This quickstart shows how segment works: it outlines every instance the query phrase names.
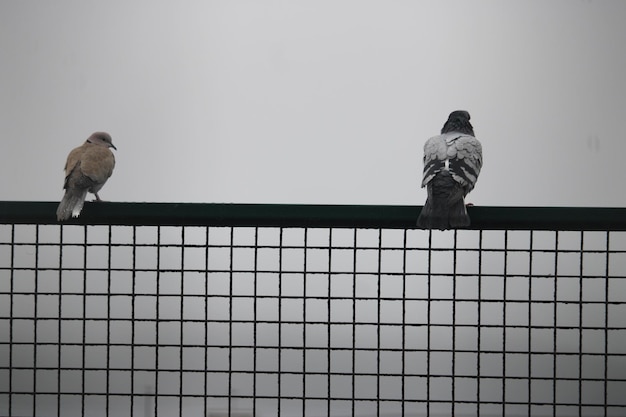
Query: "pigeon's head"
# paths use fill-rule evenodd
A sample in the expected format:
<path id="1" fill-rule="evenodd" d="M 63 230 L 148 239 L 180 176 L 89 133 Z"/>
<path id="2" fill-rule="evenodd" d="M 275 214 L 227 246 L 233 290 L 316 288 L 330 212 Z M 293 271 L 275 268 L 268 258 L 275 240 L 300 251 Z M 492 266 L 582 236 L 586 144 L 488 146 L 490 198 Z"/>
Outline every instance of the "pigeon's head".
<path id="1" fill-rule="evenodd" d="M 467 134 L 474 136 L 473 128 L 470 122 L 470 113 L 462 109 L 451 112 L 440 133 L 457 132 Z"/>
<path id="2" fill-rule="evenodd" d="M 450 113 L 448 120 L 462 120 L 469 121 L 471 117 L 470 116 L 469 112 L 468 112 L 464 110 L 457 110 Z"/>
<path id="3" fill-rule="evenodd" d="M 86 141 L 95 145 L 102 146 L 109 148 L 117 149 L 112 143 L 111 137 L 108 133 L 104 132 L 94 132 Z"/>

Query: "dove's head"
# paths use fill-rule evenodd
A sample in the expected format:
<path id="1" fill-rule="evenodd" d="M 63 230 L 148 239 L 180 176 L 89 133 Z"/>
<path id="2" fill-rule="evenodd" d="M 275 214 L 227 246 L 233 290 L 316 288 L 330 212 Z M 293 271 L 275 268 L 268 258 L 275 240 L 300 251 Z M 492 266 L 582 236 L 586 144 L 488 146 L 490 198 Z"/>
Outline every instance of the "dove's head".
<path id="1" fill-rule="evenodd" d="M 104 132 L 94 132 L 87 140 L 87 142 L 100 146 L 103 146 L 109 148 L 117 149 L 112 143 L 111 137 L 108 133 Z"/>
<path id="2" fill-rule="evenodd" d="M 470 122 L 470 113 L 462 109 L 451 112 L 440 133 L 457 132 L 467 134 L 474 136 L 473 128 Z"/>

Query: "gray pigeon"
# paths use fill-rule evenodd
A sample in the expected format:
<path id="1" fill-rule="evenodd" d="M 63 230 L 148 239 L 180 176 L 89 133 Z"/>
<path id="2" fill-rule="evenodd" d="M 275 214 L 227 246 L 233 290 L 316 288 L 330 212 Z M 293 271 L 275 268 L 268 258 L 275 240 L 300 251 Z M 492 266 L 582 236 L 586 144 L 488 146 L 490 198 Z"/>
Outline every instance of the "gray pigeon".
<path id="1" fill-rule="evenodd" d="M 70 216 L 78 217 L 81 211 L 88 191 L 96 195 L 96 201 L 101 201 L 97 193 L 112 174 L 115 164 L 115 157 L 109 148 L 117 149 L 112 143 L 111 136 L 105 132 L 95 132 L 86 140 L 84 144 L 72 150 L 68 156 L 65 168 L 66 175 L 64 184 L 65 194 L 57 209 L 57 221 L 67 220 Z"/>
<path id="2" fill-rule="evenodd" d="M 422 187 L 427 187 L 427 200 L 417 220 L 417 226 L 424 229 L 438 229 L 443 230 L 470 226 L 470 219 L 466 209 L 464 197 L 474 188 L 482 166 L 482 148 L 480 143 L 474 136 L 473 128 L 469 121 L 471 117 L 467 111 L 459 110 L 451 113 L 441 131 L 441 135 L 430 138 L 424 145 L 424 166 Z"/>

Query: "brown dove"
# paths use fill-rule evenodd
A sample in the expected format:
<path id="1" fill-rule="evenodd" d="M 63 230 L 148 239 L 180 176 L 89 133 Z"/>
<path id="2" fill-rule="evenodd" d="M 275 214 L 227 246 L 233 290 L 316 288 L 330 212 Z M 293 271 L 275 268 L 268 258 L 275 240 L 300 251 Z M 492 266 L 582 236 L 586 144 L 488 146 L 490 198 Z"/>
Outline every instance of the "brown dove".
<path id="1" fill-rule="evenodd" d="M 64 184 L 65 194 L 56 211 L 58 221 L 63 221 L 73 217 L 78 217 L 81 211 L 88 192 L 94 193 L 97 201 L 101 201 L 98 192 L 112 174 L 115 164 L 114 154 L 109 148 L 116 149 L 109 134 L 105 132 L 95 132 L 86 140 L 84 144 L 74 149 L 69 153 L 64 170 L 66 175 Z"/>

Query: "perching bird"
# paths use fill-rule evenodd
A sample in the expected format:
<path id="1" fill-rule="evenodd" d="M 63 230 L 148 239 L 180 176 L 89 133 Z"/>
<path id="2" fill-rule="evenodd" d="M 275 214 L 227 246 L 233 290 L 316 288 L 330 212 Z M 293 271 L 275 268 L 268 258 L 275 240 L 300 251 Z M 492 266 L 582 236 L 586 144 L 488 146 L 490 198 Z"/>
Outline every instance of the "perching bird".
<path id="1" fill-rule="evenodd" d="M 417 220 L 417 226 L 424 229 L 437 229 L 444 230 L 452 228 L 462 228 L 470 225 L 470 219 L 466 209 L 464 197 L 474 188 L 482 166 L 482 148 L 480 143 L 474 136 L 473 128 L 470 122 L 470 114 L 466 111 L 459 110 L 451 113 L 441 131 L 441 135 L 430 138 L 424 145 L 424 166 L 422 187 L 427 187 L 427 200 Z"/>
<path id="2" fill-rule="evenodd" d="M 57 221 L 63 221 L 69 219 L 70 215 L 77 218 L 81 211 L 88 191 L 96 195 L 96 201 L 101 201 L 98 192 L 112 174 L 115 164 L 115 158 L 110 148 L 117 149 L 112 143 L 111 136 L 105 132 L 95 132 L 86 140 L 84 144 L 72 150 L 69 155 L 64 169 L 66 175 L 64 184 L 65 194 L 57 209 Z"/>

